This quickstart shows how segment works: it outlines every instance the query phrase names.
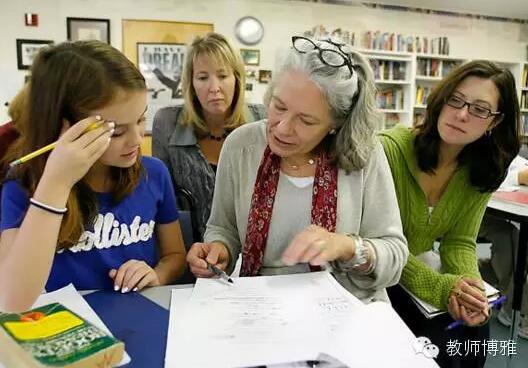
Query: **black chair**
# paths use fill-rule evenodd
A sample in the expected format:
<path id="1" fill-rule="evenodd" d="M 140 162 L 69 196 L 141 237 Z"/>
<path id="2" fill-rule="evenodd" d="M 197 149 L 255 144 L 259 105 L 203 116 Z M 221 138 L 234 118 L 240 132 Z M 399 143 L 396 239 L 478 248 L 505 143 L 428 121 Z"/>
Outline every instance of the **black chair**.
<path id="1" fill-rule="evenodd" d="M 197 224 L 196 211 L 196 202 L 192 193 L 185 188 L 175 186 L 176 196 L 179 211 L 187 211 L 189 212 L 191 227 L 192 241 L 195 242 L 201 241 L 202 238 L 197 226 L 194 224 Z"/>
<path id="2" fill-rule="evenodd" d="M 194 242 L 199 241 L 199 236 L 197 236 L 193 223 L 194 205 L 194 199 L 191 192 L 183 188 L 177 188 L 175 187 L 179 211 L 179 221 L 186 251 L 188 251 Z M 187 265 L 183 275 L 176 281 L 176 284 L 186 284 L 193 283 L 197 280 Z"/>

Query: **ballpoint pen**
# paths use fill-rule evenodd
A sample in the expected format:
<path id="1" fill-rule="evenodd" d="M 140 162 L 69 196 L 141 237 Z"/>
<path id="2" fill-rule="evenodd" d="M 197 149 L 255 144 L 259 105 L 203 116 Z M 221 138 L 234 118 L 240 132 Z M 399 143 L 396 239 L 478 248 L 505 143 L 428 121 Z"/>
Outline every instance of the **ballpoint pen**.
<path id="1" fill-rule="evenodd" d="M 56 141 L 43 147 L 24 156 L 20 158 L 9 163 L 9 167 L 11 168 L 15 166 L 19 165 L 32 159 L 55 148 L 58 141 Z M 102 121 L 100 116 L 96 116 L 97 121 L 90 125 L 86 130 L 86 132 L 96 129 Z"/>
<path id="2" fill-rule="evenodd" d="M 222 279 L 231 284 L 234 284 L 234 282 L 224 271 L 213 265 L 207 262 L 207 268 L 216 275 L 218 276 Z"/>
<path id="3" fill-rule="evenodd" d="M 497 308 L 505 302 L 506 298 L 506 296 L 502 296 L 497 299 L 489 303 L 490 308 Z M 461 325 L 463 325 L 464 321 L 462 319 L 458 319 L 447 326 L 445 330 L 450 330 L 455 328 Z"/>

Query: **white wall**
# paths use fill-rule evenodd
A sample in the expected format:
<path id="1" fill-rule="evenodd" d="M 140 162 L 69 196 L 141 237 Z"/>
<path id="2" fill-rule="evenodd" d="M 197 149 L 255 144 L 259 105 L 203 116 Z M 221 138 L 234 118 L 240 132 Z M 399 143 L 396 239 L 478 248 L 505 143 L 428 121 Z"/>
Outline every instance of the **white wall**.
<path id="1" fill-rule="evenodd" d="M 449 36 L 452 55 L 469 58 L 485 58 L 497 60 L 519 61 L 526 58 L 526 44 L 521 42 L 521 27 L 517 24 L 382 10 L 347 6 L 279 0 L 66 0 L 0 0 L 0 23 L 2 27 L 0 38 L 0 121 L 7 120 L 5 101 L 9 101 L 21 86 L 26 72 L 17 70 L 16 53 L 16 38 L 39 39 L 49 39 L 59 42 L 66 40 L 66 17 L 107 18 L 111 20 L 111 31 L 112 45 L 121 49 L 121 19 L 147 19 L 213 23 L 216 30 L 232 39 L 237 46 L 244 47 L 234 39 L 233 26 L 239 18 L 246 15 L 256 16 L 263 23 L 265 30 L 264 40 L 255 47 L 261 50 L 260 69 L 272 69 L 276 50 L 281 47 L 288 47 L 290 35 L 301 33 L 317 24 L 355 31 L 357 36 L 367 30 L 376 30 L 413 35 L 436 36 Z M 39 28 L 24 26 L 24 12 L 39 13 Z M 266 86 L 255 83 L 253 92 L 247 95 L 249 100 L 259 101 Z"/>

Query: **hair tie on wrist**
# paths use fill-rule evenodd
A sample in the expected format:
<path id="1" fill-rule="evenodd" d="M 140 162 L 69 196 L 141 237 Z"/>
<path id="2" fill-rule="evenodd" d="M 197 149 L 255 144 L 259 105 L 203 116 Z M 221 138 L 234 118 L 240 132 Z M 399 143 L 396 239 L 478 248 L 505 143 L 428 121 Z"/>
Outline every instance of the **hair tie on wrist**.
<path id="1" fill-rule="evenodd" d="M 48 205 L 37 200 L 32 197 L 31 199 L 30 197 L 30 203 L 36 207 L 43 210 L 54 214 L 61 215 L 67 212 L 67 208 L 58 208 Z"/>

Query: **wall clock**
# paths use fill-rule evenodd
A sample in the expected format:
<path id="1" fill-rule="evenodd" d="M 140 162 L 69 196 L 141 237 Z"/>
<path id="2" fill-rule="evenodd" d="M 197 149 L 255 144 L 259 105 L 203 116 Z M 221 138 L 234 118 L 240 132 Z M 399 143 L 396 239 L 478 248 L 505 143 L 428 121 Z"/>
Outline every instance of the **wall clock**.
<path id="1" fill-rule="evenodd" d="M 235 34 L 240 42 L 246 45 L 254 45 L 261 41 L 264 35 L 264 28 L 262 24 L 259 20 L 254 17 L 250 16 L 245 16 L 237 21 L 235 28 Z"/>

